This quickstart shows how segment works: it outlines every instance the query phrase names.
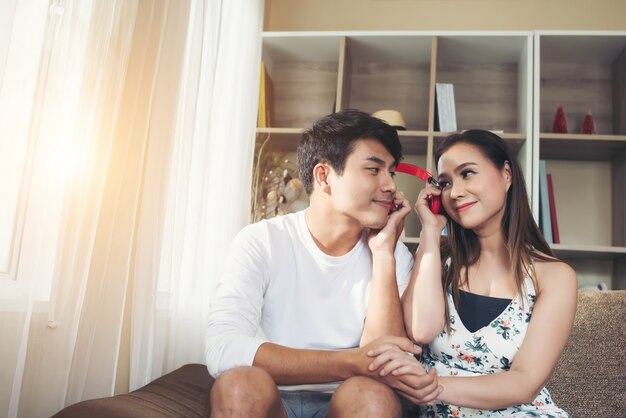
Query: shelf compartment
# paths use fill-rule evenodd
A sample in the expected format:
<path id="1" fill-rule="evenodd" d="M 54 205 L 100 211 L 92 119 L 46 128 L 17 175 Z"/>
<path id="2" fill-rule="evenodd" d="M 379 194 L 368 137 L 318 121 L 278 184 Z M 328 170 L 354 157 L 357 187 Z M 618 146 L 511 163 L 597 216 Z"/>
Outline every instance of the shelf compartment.
<path id="1" fill-rule="evenodd" d="M 346 40 L 345 69 L 343 80 L 342 104 L 343 108 L 355 108 L 370 113 L 384 109 L 398 110 L 402 115 L 408 130 L 428 131 L 429 99 L 432 44 L 432 36 L 404 36 L 389 34 L 378 34 L 376 35 L 360 35 L 348 36 Z"/>
<path id="2" fill-rule="evenodd" d="M 456 36 L 438 36 L 437 64 L 436 77 L 437 83 L 450 83 L 454 85 L 455 105 L 458 130 L 477 128 L 510 132 L 530 132 L 530 120 L 531 116 L 530 97 L 532 54 L 531 37 L 523 35 L 505 36 L 454 35 Z"/>
<path id="3" fill-rule="evenodd" d="M 262 58 L 266 65 L 267 75 L 270 80 L 272 93 L 269 105 L 272 122 L 271 126 L 283 128 L 299 128 L 308 127 L 315 120 L 334 111 L 338 84 L 338 71 L 342 37 L 335 35 L 324 36 L 264 34 Z"/>
<path id="4" fill-rule="evenodd" d="M 257 140 L 263 140 L 269 134 L 271 139 L 268 142 L 272 149 L 284 152 L 295 152 L 299 141 L 305 128 L 256 128 Z M 403 151 L 403 155 L 416 154 L 421 154 L 426 155 L 428 143 L 428 132 L 424 131 L 397 131 L 399 136 Z"/>
<path id="5" fill-rule="evenodd" d="M 596 285 L 600 283 L 605 283 L 609 289 L 621 290 L 626 289 L 626 247 L 610 246 L 595 246 L 591 245 L 587 246 L 575 245 L 552 244 L 551 247 L 557 256 L 572 266 L 577 274 L 579 285 L 588 284 Z"/>
<path id="6" fill-rule="evenodd" d="M 625 108 L 626 74 L 626 36 L 582 34 L 578 35 L 547 35 L 539 36 L 540 105 L 539 128 L 540 132 L 552 132 L 552 126 L 557 107 L 562 104 L 567 117 L 569 132 L 580 132 L 582 121 L 588 111 L 592 111 L 598 135 L 626 134 Z"/>
<path id="7" fill-rule="evenodd" d="M 610 161 L 617 153 L 626 151 L 626 135 L 595 135 L 573 134 L 562 134 L 540 133 L 540 158 L 544 159 L 604 161 Z"/>
<path id="8" fill-rule="evenodd" d="M 612 239 L 612 220 L 613 216 L 611 205 L 612 196 L 611 183 L 611 163 L 604 161 L 580 161 L 546 160 L 547 171 L 552 177 L 560 239 L 562 244 L 581 246 L 593 246 L 608 247 L 616 244 Z"/>
<path id="9" fill-rule="evenodd" d="M 399 138 L 402 145 L 402 150 L 405 157 L 410 154 L 421 154 L 426 155 L 428 146 L 428 132 L 424 131 L 398 131 Z"/>

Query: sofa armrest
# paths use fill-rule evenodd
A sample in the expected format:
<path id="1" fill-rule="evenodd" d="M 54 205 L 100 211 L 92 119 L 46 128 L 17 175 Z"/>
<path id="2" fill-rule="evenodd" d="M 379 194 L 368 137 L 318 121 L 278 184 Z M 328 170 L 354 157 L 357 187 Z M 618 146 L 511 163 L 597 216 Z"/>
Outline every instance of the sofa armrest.
<path id="1" fill-rule="evenodd" d="M 209 393 L 214 380 L 210 376 L 205 365 L 199 364 L 189 364 L 159 378 L 137 390 L 130 393 L 116 396 L 85 401 L 69 406 L 58 413 L 53 417 L 64 418 L 92 417 L 97 418 L 121 417 L 126 418 L 146 417 L 150 418 L 163 417 L 209 417 Z"/>

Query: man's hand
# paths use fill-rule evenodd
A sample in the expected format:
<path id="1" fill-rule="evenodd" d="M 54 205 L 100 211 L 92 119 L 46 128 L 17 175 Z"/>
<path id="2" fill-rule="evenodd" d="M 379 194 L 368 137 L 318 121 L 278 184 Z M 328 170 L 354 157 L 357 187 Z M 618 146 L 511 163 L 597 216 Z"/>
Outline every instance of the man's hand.
<path id="1" fill-rule="evenodd" d="M 395 196 L 393 201 L 395 209 L 391 212 L 385 225 L 379 230 L 370 229 L 369 233 L 368 244 L 373 254 L 380 251 L 393 253 L 397 242 L 401 234 L 404 227 L 404 222 L 406 217 L 411 211 L 410 203 L 404 196 L 403 192 L 398 192 Z"/>
<path id="2" fill-rule="evenodd" d="M 373 359 L 367 369 L 373 373 L 372 377 L 387 384 L 397 390 L 399 394 L 414 403 L 421 404 L 431 402 L 441 393 L 442 387 L 438 385 L 437 376 L 434 369 L 426 373 L 423 367 L 415 357 L 415 355 L 421 353 L 421 348 L 406 338 L 396 337 L 382 337 L 363 347 L 367 352 L 368 358 Z"/>

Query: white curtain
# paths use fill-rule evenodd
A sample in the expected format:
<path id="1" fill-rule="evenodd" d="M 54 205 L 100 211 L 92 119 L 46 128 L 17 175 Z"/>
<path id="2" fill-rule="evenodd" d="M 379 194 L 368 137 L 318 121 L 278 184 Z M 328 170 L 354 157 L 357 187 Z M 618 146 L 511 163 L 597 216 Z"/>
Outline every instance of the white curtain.
<path id="1" fill-rule="evenodd" d="M 229 242 L 250 217 L 250 197 L 254 141 L 258 88 L 263 2 L 254 0 L 192 0 L 177 118 L 167 191 L 159 187 L 144 192 L 142 211 L 152 211 L 151 206 L 165 203 L 162 220 L 142 215 L 137 238 L 137 261 L 134 272 L 135 281 L 132 318 L 131 389 L 137 388 L 186 363 L 204 363 L 204 323 L 209 301 L 220 273 Z M 158 264 L 153 263 L 154 254 L 160 254 Z M 161 169 L 154 165 L 155 174 Z"/>
<path id="2" fill-rule="evenodd" d="M 12 139 L 0 143 L 2 151 L 26 137 L 28 148 L 16 227 L 19 245 L 15 277 L 0 284 L 0 327 L 3 337 L 0 365 L 0 416 L 47 417 L 69 404 L 135 388 L 183 364 L 204 361 L 203 332 L 204 315 L 230 238 L 248 221 L 261 28 L 263 4 L 261 0 L 52 0 L 48 1 L 14 0 L 12 28 L 0 92 L 0 140 L 10 131 Z M 14 287 L 15 292 L 5 292 L 6 283 Z M 31 85 L 32 100 L 24 100 Z"/>

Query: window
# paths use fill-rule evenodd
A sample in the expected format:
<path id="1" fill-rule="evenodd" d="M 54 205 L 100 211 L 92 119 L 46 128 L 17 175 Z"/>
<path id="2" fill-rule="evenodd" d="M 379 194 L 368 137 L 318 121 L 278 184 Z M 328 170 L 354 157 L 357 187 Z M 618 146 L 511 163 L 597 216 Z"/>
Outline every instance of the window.
<path id="1" fill-rule="evenodd" d="M 58 129 L 57 114 L 49 110 L 55 108 L 53 100 L 62 93 L 46 87 L 50 60 L 54 47 L 55 25 L 50 17 L 58 17 L 58 4 L 49 5 L 45 2 L 18 2 L 14 0 L 0 1 L 0 194 L 2 203 L 0 207 L 0 299 L 14 299 L 24 295 L 26 290 L 35 288 L 35 299 L 48 300 L 50 293 L 59 233 L 64 190 L 63 170 L 58 171 L 65 140 L 62 129 Z"/>

